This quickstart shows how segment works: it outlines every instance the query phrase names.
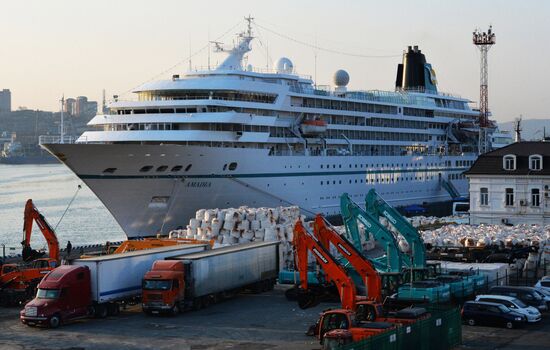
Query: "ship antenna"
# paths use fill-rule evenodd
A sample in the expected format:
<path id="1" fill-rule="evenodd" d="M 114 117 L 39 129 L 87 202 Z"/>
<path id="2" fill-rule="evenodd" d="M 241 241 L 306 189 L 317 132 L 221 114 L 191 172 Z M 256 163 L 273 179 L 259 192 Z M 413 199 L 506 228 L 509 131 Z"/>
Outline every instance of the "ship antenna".
<path id="1" fill-rule="evenodd" d="M 250 14 L 249 16 L 244 18 L 247 22 L 247 35 L 248 37 L 252 37 L 252 23 L 254 19 Z"/>

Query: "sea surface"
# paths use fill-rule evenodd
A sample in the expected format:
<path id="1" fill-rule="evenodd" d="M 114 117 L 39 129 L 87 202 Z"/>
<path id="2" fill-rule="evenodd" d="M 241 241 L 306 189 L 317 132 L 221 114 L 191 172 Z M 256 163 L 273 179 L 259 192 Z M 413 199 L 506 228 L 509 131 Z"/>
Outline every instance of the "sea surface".
<path id="1" fill-rule="evenodd" d="M 0 164 L 0 258 L 2 253 L 2 244 L 6 245 L 6 253 L 20 253 L 21 249 L 24 207 L 27 199 L 32 199 L 38 210 L 43 214 L 50 225 L 55 228 L 61 247 L 65 247 L 68 240 L 75 246 L 113 241 L 118 241 L 126 239 L 122 230 L 106 208 L 86 185 L 62 164 L 38 165 L 8 165 Z M 47 248 L 46 242 L 35 223 L 30 245 L 35 249 Z M 61 222 L 59 222 L 63 212 L 68 209 Z M 69 208 L 69 204 L 76 192 L 76 196 Z M 78 184 L 83 187 L 78 190 Z"/>

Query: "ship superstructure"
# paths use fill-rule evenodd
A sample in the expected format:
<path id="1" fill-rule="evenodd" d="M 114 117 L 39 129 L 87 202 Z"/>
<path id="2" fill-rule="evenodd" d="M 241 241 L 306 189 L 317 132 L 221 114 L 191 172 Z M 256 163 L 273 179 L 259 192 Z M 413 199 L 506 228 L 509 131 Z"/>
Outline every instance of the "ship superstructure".
<path id="1" fill-rule="evenodd" d="M 409 47 L 403 55 L 403 63 L 399 65 L 395 91 L 352 91 L 347 89 L 349 75 L 342 69 L 335 74 L 335 89 L 320 89 L 309 76 L 296 75 L 292 62 L 286 58 L 279 59 L 275 71 L 263 71 L 244 66 L 243 57 L 250 51 L 253 35 L 250 22 L 234 47 L 228 49 L 217 43 L 217 50 L 227 54 L 227 58 L 215 69 L 193 71 L 164 80 L 144 84 L 135 90 L 137 100 L 118 100 L 110 103 L 107 114 L 98 114 L 88 124 L 95 130 L 87 131 L 74 143 L 43 138 L 41 144 L 63 162 L 89 186 L 110 211 L 129 237 L 153 235 L 184 225 L 197 209 L 248 206 L 298 205 L 306 216 L 321 213 L 333 215 L 339 214 L 339 194 L 346 192 L 359 203 L 372 186 L 394 206 L 450 200 L 447 188 L 449 183 L 462 195 L 467 194 L 467 183 L 462 173 L 475 161 L 477 153 L 476 122 L 479 112 L 470 108 L 469 100 L 437 91 L 435 72 L 417 47 Z"/>

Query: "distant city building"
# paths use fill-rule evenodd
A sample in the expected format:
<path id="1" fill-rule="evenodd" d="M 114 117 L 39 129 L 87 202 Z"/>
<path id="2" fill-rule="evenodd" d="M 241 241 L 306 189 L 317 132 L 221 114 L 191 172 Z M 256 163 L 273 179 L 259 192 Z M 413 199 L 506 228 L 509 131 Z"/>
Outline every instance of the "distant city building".
<path id="1" fill-rule="evenodd" d="M 63 108 L 65 113 L 72 115 L 75 115 L 76 113 L 76 100 L 73 98 L 67 98 L 64 102 L 64 106 Z"/>
<path id="2" fill-rule="evenodd" d="M 65 100 L 63 108 L 64 112 L 69 114 L 75 117 L 88 116 L 94 116 L 97 112 L 98 103 L 95 101 L 89 101 L 86 96 L 79 96 L 76 98 L 68 98 Z"/>
<path id="3" fill-rule="evenodd" d="M 469 180 L 470 196 L 470 224 L 534 224 L 545 225 L 550 224 L 550 142 L 538 142 L 518 142 L 480 156 L 469 170 L 464 173 Z"/>
<path id="4" fill-rule="evenodd" d="M 0 112 L 11 112 L 11 93 L 9 89 L 4 89 L 0 91 Z"/>

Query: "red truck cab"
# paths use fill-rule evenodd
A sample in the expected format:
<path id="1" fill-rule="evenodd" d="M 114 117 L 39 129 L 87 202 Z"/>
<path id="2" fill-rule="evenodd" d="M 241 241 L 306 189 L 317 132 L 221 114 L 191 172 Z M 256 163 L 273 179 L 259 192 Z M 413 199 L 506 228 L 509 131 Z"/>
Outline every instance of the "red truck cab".
<path id="1" fill-rule="evenodd" d="M 142 307 L 144 312 L 148 314 L 169 313 L 175 315 L 182 311 L 185 294 L 184 265 L 182 261 L 172 260 L 158 260 L 153 263 L 152 269 L 145 274 L 142 285 Z"/>
<path id="2" fill-rule="evenodd" d="M 90 272 L 88 268 L 83 266 L 75 266 L 63 265 L 53 270 L 46 275 L 39 284 L 36 296 L 33 300 L 26 304 L 24 309 L 20 313 L 20 319 L 22 323 L 32 326 L 37 325 L 49 326 L 55 328 L 61 324 L 68 321 L 88 316 L 90 312 L 91 300 L 91 295 Z"/>
<path id="3" fill-rule="evenodd" d="M 363 340 L 371 336 L 394 330 L 397 325 L 385 322 L 363 322 L 356 319 L 356 315 L 353 311 L 345 309 L 334 309 L 324 313 L 321 317 L 319 324 L 318 338 L 324 349 L 332 349 L 335 344 L 339 346 L 356 342 Z"/>

